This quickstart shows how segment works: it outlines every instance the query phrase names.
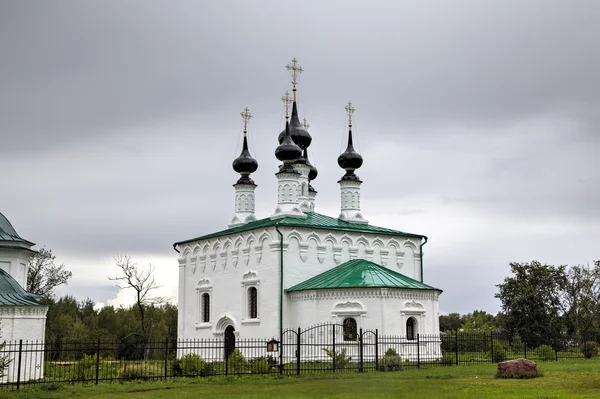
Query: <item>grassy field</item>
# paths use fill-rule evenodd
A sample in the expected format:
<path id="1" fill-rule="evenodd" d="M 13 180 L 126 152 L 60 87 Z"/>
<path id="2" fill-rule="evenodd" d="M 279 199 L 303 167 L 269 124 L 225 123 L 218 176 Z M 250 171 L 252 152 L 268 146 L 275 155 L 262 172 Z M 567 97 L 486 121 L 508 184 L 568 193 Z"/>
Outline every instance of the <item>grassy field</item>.
<path id="1" fill-rule="evenodd" d="M 49 391 L 40 386 L 16 392 L 0 392 L 0 398 L 105 398 L 153 398 L 196 398 L 200 396 L 214 398 L 337 398 L 454 398 L 458 399 L 481 398 L 533 398 L 537 399 L 572 398 L 600 398 L 600 360 L 584 361 L 542 363 L 540 367 L 544 373 L 543 377 L 531 380 L 507 380 L 494 378 L 496 366 L 492 364 L 467 366 L 442 367 L 386 373 L 352 373 L 336 375 L 308 375 L 297 377 L 251 376 L 245 377 L 215 377 L 149 382 L 138 382 L 91 385 L 72 385 L 52 386 L 57 390 Z"/>

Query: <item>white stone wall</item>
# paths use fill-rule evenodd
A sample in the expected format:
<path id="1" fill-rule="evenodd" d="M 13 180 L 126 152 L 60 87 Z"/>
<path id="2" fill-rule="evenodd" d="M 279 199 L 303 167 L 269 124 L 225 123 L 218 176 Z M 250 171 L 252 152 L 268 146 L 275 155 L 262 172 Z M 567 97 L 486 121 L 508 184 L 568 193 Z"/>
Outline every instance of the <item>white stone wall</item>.
<path id="1" fill-rule="evenodd" d="M 19 340 L 23 340 L 23 349 L 21 363 L 21 381 L 26 381 L 32 379 L 40 379 L 43 375 L 43 368 L 44 364 L 43 351 L 44 346 L 46 315 L 48 308 L 45 306 L 0 306 L 0 312 L 1 340 L 7 343 L 3 351 L 11 361 L 7 370 L 5 370 L 5 376 L 0 382 L 14 382 L 17 380 L 18 366 L 18 354 Z M 33 350 L 33 352 L 27 352 L 26 349 Z"/>
<path id="2" fill-rule="evenodd" d="M 32 252 L 21 248 L 15 247 L 13 248 L 4 248 L 0 250 L 0 268 L 10 274 L 22 287 L 26 288 L 27 284 L 27 268 Z"/>
<path id="3" fill-rule="evenodd" d="M 183 339 L 213 338 L 221 336 L 226 325 L 233 325 L 239 338 L 261 337 L 277 337 L 279 333 L 279 236 L 274 227 L 198 241 L 181 245 L 179 261 L 179 301 L 178 338 Z M 419 238 L 297 228 L 281 227 L 284 238 L 284 288 L 288 288 L 351 259 L 361 258 L 369 260 L 420 281 Z M 297 310 L 286 293 L 284 297 L 283 327 L 304 327 L 320 322 L 331 322 L 331 315 L 324 319 L 316 319 L 314 311 Z M 247 313 L 247 290 L 251 285 L 258 289 L 258 319 L 249 319 Z M 210 323 L 202 323 L 201 316 L 200 298 L 203 293 L 210 293 Z M 437 322 L 437 300 L 428 307 L 431 320 L 425 319 L 422 326 L 433 333 Z M 383 314 L 394 314 L 400 311 L 397 304 L 382 308 L 380 303 L 378 316 L 381 327 L 386 319 Z M 389 331 L 399 327 L 401 320 L 390 321 Z M 373 326 L 378 320 L 373 318 Z"/>
<path id="4" fill-rule="evenodd" d="M 349 289 L 311 290 L 288 293 L 290 313 L 295 315 L 297 325 L 290 326 L 305 328 L 320 322 L 327 322 L 341 324 L 346 317 L 353 317 L 357 322 L 357 328 L 377 330 L 380 335 L 406 336 L 406 323 L 409 317 L 414 317 L 417 322 L 415 333 L 424 334 L 435 334 L 439 333 L 438 318 L 438 291 L 432 290 L 413 290 L 378 288 L 368 289 Z"/>

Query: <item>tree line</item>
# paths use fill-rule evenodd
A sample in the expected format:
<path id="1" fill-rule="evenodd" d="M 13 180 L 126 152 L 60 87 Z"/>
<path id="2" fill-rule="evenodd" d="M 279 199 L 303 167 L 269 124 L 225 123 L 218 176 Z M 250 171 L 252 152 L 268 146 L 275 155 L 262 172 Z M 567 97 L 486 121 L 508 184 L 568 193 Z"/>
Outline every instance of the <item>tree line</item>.
<path id="1" fill-rule="evenodd" d="M 510 263 L 511 274 L 498 286 L 495 295 L 501 302 L 501 311 L 495 315 L 479 310 L 463 315 L 452 313 L 440 316 L 439 323 L 441 332 L 499 332 L 514 336 L 529 337 L 537 339 L 564 334 L 580 337 L 600 331 L 600 261 L 594 261 L 592 265 L 558 266 L 543 264 L 535 260 L 527 263 Z M 108 279 L 118 282 L 120 289 L 133 289 L 137 301 L 131 308 L 116 308 L 109 306 L 97 310 L 90 299 L 78 303 L 71 295 L 57 299 L 53 292 L 58 285 L 66 284 L 73 274 L 63 265 L 56 266 L 53 251 L 43 248 L 30 260 L 27 291 L 42 295 L 49 306 L 46 328 L 46 342 L 56 342 L 63 340 L 122 340 L 134 335 L 147 342 L 177 338 L 177 308 L 163 299 L 150 295 L 157 287 L 152 267 L 140 267 L 130 257 L 122 256 L 114 258 L 120 274 Z"/>
<path id="2" fill-rule="evenodd" d="M 548 337 L 567 334 L 579 339 L 600 332 L 600 261 L 594 261 L 592 265 L 558 266 L 543 264 L 537 261 L 525 263 L 510 263 L 511 273 L 502 283 L 496 286 L 498 290 L 495 295 L 501 302 L 502 310 L 495 316 L 479 310 L 465 315 L 454 313 L 440 316 L 440 330 L 448 332 L 460 331 L 469 332 L 498 332 L 513 336 L 528 337 L 539 340 Z"/>

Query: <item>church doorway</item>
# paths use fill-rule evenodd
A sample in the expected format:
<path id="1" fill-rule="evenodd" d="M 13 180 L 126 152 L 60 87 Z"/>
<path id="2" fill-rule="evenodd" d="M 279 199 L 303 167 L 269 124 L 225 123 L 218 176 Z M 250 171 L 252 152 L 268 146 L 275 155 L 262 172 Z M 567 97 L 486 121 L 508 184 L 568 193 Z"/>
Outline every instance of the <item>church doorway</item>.
<path id="1" fill-rule="evenodd" d="M 225 360 L 227 361 L 229 357 L 233 352 L 235 349 L 235 333 L 234 335 L 235 330 L 233 326 L 230 325 L 225 328 L 224 332 L 225 348 Z"/>

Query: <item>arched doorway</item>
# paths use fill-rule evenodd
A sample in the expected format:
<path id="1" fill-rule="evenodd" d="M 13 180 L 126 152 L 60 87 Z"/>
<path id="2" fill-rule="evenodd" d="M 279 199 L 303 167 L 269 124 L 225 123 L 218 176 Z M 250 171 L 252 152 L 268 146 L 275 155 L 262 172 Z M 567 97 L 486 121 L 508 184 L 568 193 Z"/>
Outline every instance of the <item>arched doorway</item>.
<path id="1" fill-rule="evenodd" d="M 233 352 L 235 349 L 235 333 L 234 335 L 235 330 L 233 326 L 230 325 L 225 328 L 224 332 L 225 348 L 225 360 L 227 361 L 229 357 Z"/>

